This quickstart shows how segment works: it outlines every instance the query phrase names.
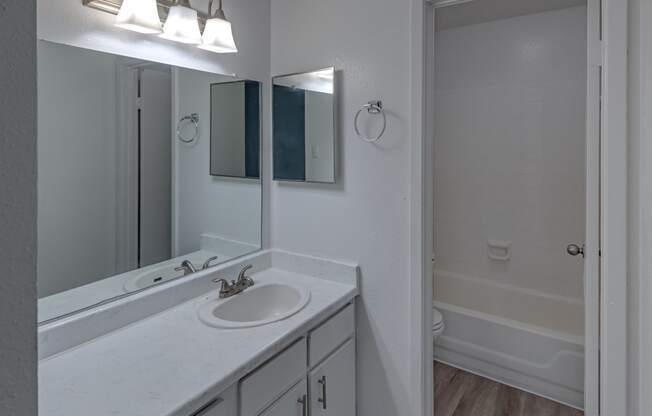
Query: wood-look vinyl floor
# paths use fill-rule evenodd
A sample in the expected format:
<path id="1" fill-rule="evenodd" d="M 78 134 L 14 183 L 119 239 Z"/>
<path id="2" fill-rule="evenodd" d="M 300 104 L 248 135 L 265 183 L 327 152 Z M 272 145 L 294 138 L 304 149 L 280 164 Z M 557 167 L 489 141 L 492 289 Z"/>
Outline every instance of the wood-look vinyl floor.
<path id="1" fill-rule="evenodd" d="M 583 412 L 558 403 L 502 384 L 437 362 L 434 364 L 435 378 L 435 416 L 583 416 Z"/>

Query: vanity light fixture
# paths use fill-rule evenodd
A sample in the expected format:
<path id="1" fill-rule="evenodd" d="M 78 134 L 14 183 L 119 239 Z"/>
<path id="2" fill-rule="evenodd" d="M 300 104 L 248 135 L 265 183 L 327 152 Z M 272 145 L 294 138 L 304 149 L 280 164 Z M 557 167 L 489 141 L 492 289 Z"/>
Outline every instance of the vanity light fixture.
<path id="1" fill-rule="evenodd" d="M 201 34 L 198 22 L 198 16 L 197 11 L 192 8 L 188 0 L 176 0 L 175 3 L 169 10 L 168 16 L 163 27 L 163 33 L 159 35 L 160 37 L 182 43 L 189 44 L 201 44 Z"/>
<path id="2" fill-rule="evenodd" d="M 82 5 L 116 15 L 115 26 L 129 30 L 147 34 L 155 34 L 163 38 L 186 44 L 195 45 L 202 49 L 218 53 L 238 53 L 233 34 L 232 24 L 226 17 L 222 7 L 222 0 L 219 0 L 217 9 L 213 11 L 213 0 L 209 0 L 208 9 L 208 14 L 193 8 L 189 0 L 81 0 Z"/>
<path id="3" fill-rule="evenodd" d="M 160 19 L 156 0 L 123 0 L 121 5 L 115 22 L 115 26 L 145 34 L 159 34 L 162 32 Z"/>
<path id="4" fill-rule="evenodd" d="M 231 23 L 226 18 L 222 6 L 222 0 L 219 0 L 218 8 L 206 22 L 202 38 L 202 42 L 199 46 L 199 48 L 218 53 L 237 53 L 238 51 L 234 40 Z M 213 0 L 209 1 L 209 15 L 212 10 Z"/>

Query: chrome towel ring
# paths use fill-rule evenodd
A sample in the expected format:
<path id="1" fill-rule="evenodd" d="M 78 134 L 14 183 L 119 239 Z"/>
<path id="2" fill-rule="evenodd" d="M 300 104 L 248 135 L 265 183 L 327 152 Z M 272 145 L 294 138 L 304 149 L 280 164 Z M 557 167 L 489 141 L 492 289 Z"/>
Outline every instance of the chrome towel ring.
<path id="1" fill-rule="evenodd" d="M 357 135 L 361 140 L 372 143 L 378 142 L 382 137 L 386 130 L 387 120 L 385 112 L 383 109 L 382 101 L 371 101 L 361 107 L 357 112 L 354 118 L 354 128 Z M 380 132 L 374 137 L 367 137 L 362 134 L 359 129 L 358 124 L 359 116 L 365 109 L 368 114 L 374 114 L 372 115 L 380 114 L 382 117 L 382 128 Z"/>
<path id="2" fill-rule="evenodd" d="M 180 141 L 187 144 L 191 144 L 197 140 L 199 136 L 199 114 L 195 113 L 191 113 L 193 114 L 187 115 L 182 117 L 177 124 L 177 136 Z M 194 124 L 194 135 L 190 138 L 186 137 L 185 138 L 181 132 L 182 125 L 186 122 L 190 122 Z"/>

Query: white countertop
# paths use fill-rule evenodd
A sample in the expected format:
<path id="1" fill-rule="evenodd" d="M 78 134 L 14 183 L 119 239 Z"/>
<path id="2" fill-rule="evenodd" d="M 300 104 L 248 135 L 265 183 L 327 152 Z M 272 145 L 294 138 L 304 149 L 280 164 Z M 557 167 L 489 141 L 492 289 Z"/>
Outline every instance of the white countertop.
<path id="1" fill-rule="evenodd" d="M 217 288 L 212 292 L 45 359 L 39 363 L 39 415 L 44 416 L 161 416 L 170 415 L 187 416 L 220 393 L 263 362 L 271 357 L 358 295 L 356 286 L 274 268 L 270 268 L 251 275 L 257 283 L 280 282 L 307 288 L 311 293 L 311 300 L 303 310 L 285 320 L 259 327 L 240 329 L 220 329 L 210 327 L 200 322 L 196 312 L 198 305 L 217 296 Z"/>

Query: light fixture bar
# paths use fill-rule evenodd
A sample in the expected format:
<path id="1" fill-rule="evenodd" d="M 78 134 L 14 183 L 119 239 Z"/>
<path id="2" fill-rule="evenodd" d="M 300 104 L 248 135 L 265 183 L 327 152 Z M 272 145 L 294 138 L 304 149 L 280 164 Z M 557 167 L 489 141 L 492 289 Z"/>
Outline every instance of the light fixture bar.
<path id="1" fill-rule="evenodd" d="M 91 8 L 112 14 L 117 15 L 122 4 L 122 0 L 82 0 L 83 5 Z M 166 21 L 170 7 L 176 5 L 175 0 L 157 0 L 159 14 L 162 24 Z M 198 11 L 198 21 L 201 32 L 205 28 L 206 21 L 209 17 L 208 15 Z"/>

